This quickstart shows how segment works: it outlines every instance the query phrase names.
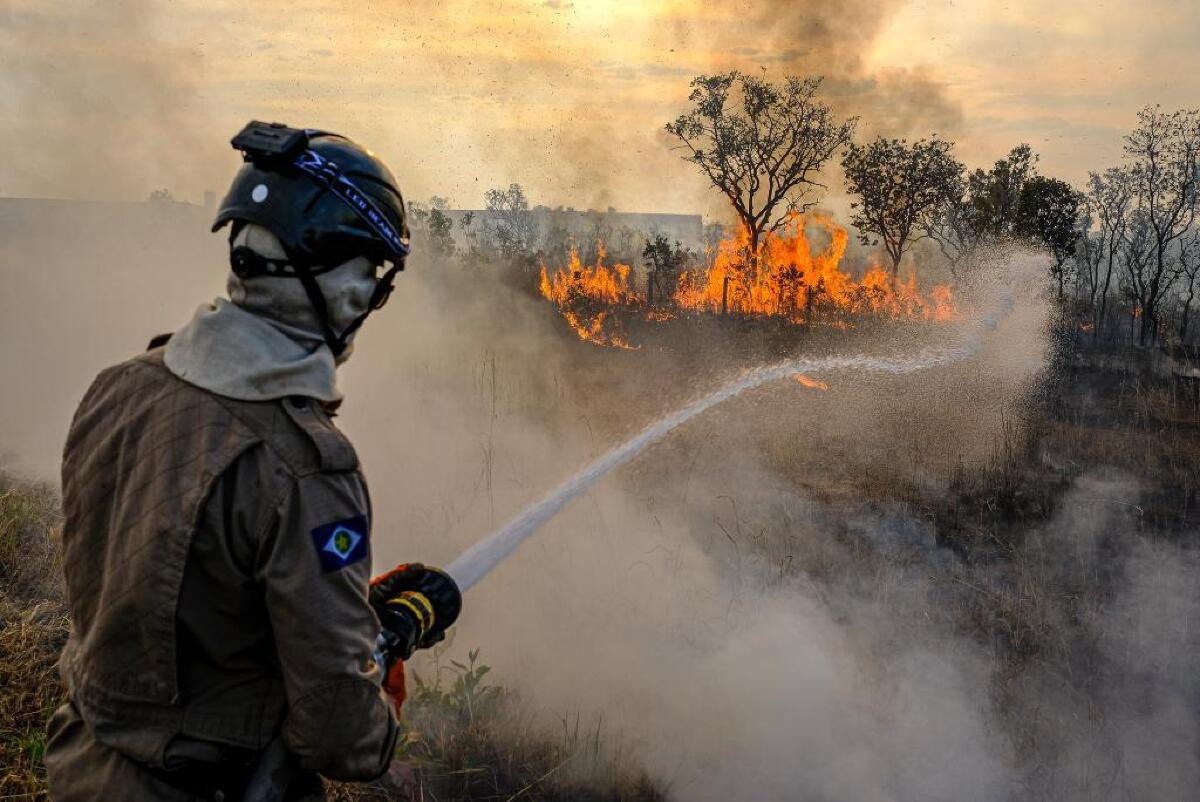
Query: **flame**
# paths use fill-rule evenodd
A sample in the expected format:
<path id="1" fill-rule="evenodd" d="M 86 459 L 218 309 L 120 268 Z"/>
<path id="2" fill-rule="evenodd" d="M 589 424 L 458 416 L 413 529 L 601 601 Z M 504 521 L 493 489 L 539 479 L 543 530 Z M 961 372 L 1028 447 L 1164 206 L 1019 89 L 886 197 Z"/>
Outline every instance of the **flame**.
<path id="1" fill-rule="evenodd" d="M 682 274 L 675 296 L 676 303 L 686 309 L 754 316 L 783 317 L 795 323 L 811 322 L 820 317 L 835 323 L 850 317 L 869 315 L 912 320 L 948 321 L 957 315 L 951 290 L 944 285 L 933 286 L 927 294 L 921 293 L 914 273 L 897 280 L 875 260 L 860 281 L 840 269 L 849 233 L 826 215 L 813 215 L 810 221 L 828 234 L 829 242 L 820 252 L 815 252 L 806 232 L 807 216 L 793 212 L 778 232 L 765 234 L 759 244 L 757 258 L 751 258 L 750 232 L 744 226 L 736 236 L 720 243 L 712 268 Z"/>
<path id="2" fill-rule="evenodd" d="M 756 254 L 751 255 L 750 234 L 744 226 L 736 235 L 719 243 L 715 252 L 705 251 L 705 266 L 681 272 L 670 304 L 648 307 L 646 300 L 631 284 L 631 266 L 622 263 L 606 264 L 602 244 L 594 264 L 584 265 L 573 247 L 567 266 L 551 271 L 542 263 L 539 287 L 541 295 L 555 304 L 566 321 L 581 339 L 600 345 L 634 350 L 622 331 L 621 322 L 636 314 L 651 322 L 669 322 L 681 311 L 784 319 L 794 324 L 819 324 L 847 329 L 863 318 L 940 322 L 953 320 L 958 314 L 951 288 L 939 284 L 922 291 L 913 272 L 900 279 L 874 259 L 859 280 L 841 269 L 849 233 L 829 216 L 792 213 L 778 231 L 763 234 Z M 816 252 L 805 228 L 810 223 L 825 233 L 829 243 Z"/>
<path id="3" fill-rule="evenodd" d="M 557 270 L 551 279 L 543 262 L 538 288 L 542 296 L 555 303 L 563 317 L 581 339 L 598 344 L 629 350 L 635 350 L 618 331 L 605 331 L 604 325 L 612 307 L 641 304 L 640 296 L 629 286 L 630 266 L 622 264 L 604 265 L 605 249 L 600 245 L 595 265 L 583 266 L 576 248 L 571 249 L 568 268 Z"/>
<path id="4" fill-rule="evenodd" d="M 829 389 L 829 385 L 825 382 L 813 379 L 805 374 L 797 373 L 792 376 L 798 383 L 805 387 L 816 389 L 824 391 Z"/>

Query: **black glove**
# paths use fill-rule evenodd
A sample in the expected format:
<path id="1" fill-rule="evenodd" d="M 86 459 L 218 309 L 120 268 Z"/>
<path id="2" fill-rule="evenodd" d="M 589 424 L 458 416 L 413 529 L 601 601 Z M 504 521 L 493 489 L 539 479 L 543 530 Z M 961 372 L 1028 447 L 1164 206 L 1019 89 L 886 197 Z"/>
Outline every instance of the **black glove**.
<path id="1" fill-rule="evenodd" d="M 406 563 L 370 581 L 369 601 L 380 620 L 382 628 L 379 647 L 389 665 L 396 659 L 407 660 L 416 649 L 430 647 L 444 639 L 446 630 L 455 622 L 461 611 L 462 596 L 454 580 L 444 571 L 418 563 Z"/>

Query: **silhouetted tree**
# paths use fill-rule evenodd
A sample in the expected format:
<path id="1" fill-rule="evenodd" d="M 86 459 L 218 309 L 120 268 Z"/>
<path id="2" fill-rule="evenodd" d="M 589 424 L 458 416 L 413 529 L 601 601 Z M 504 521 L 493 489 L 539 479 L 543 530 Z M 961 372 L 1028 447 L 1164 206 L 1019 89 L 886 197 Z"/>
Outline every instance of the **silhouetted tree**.
<path id="1" fill-rule="evenodd" d="M 852 221 L 859 231 L 859 239 L 865 245 L 882 244 L 891 260 L 894 276 L 906 250 L 915 242 L 926 237 L 936 215 L 949 202 L 961 197 L 963 165 L 951 156 L 953 144 L 939 139 L 919 140 L 910 145 L 906 140 L 881 138 L 866 145 L 850 144 L 842 161 L 848 190 L 859 199 L 851 205 L 854 212 Z"/>
<path id="2" fill-rule="evenodd" d="M 1094 258 L 1089 261 L 1093 271 L 1090 276 L 1090 305 L 1093 315 L 1093 339 L 1098 340 L 1106 321 L 1108 299 L 1116 261 L 1126 234 L 1132 207 L 1132 189 L 1130 177 L 1127 171 L 1121 168 L 1110 168 L 1102 174 L 1090 173 L 1085 198 L 1087 208 L 1097 227 Z M 1100 269 L 1101 263 L 1103 267 L 1102 279 Z"/>
<path id="3" fill-rule="evenodd" d="M 1025 183 L 1036 175 L 1037 154 L 1033 153 L 1029 145 L 1022 143 L 1013 148 L 1005 158 L 996 162 L 990 171 L 975 170 L 968 179 L 967 195 L 974 217 L 974 225 L 983 235 L 995 239 L 1001 239 L 1012 235 L 1016 217 L 1016 212 Z"/>
<path id="4" fill-rule="evenodd" d="M 489 213 L 488 228 L 502 257 L 511 260 L 527 260 L 531 253 L 538 234 L 537 221 L 530 209 L 528 200 L 521 185 L 513 182 L 507 189 L 489 189 L 485 195 L 486 208 Z"/>
<path id="5" fill-rule="evenodd" d="M 1079 234 L 1077 226 L 1082 197 L 1066 182 L 1053 178 L 1034 176 L 1024 182 L 1013 216 L 1012 231 L 1014 236 L 1025 239 L 1049 252 L 1054 261 L 1051 271 L 1057 282 L 1059 300 L 1063 301 L 1068 260 L 1074 255 Z"/>
<path id="6" fill-rule="evenodd" d="M 1122 271 L 1120 286 L 1131 306 L 1132 320 L 1145 320 L 1145 300 L 1150 294 L 1150 283 L 1153 271 L 1154 253 L 1153 235 L 1147 213 L 1142 209 L 1137 207 L 1131 215 L 1126 234 L 1121 247 L 1121 257 Z M 1145 338 L 1144 328 L 1139 337 Z"/>
<path id="7" fill-rule="evenodd" d="M 1125 152 L 1132 160 L 1130 173 L 1135 199 L 1149 229 L 1151 258 L 1140 283 L 1139 303 L 1142 315 L 1139 340 L 1144 344 L 1157 336 L 1159 306 L 1176 278 L 1168 252 L 1170 245 L 1187 231 L 1196 218 L 1200 143 L 1200 112 L 1193 110 L 1166 113 L 1155 106 L 1144 108 L 1138 115 L 1138 127 L 1125 138 Z"/>
<path id="8" fill-rule="evenodd" d="M 1193 228 L 1189 236 L 1180 240 L 1179 268 L 1178 270 L 1182 285 L 1180 292 L 1182 303 L 1178 333 L 1180 343 L 1186 343 L 1189 328 L 1190 312 L 1196 296 L 1198 279 L 1200 281 L 1200 229 Z"/>
<path id="9" fill-rule="evenodd" d="M 927 235 L 935 241 L 950 264 L 951 270 L 957 278 L 962 278 L 961 272 L 982 244 L 1006 239 L 1012 235 L 1015 212 L 1024 183 L 1034 175 L 1037 157 L 1027 144 L 1017 145 L 1004 159 L 996 162 L 990 170 L 977 169 L 969 175 L 959 196 L 949 198 L 933 217 L 927 228 Z"/>

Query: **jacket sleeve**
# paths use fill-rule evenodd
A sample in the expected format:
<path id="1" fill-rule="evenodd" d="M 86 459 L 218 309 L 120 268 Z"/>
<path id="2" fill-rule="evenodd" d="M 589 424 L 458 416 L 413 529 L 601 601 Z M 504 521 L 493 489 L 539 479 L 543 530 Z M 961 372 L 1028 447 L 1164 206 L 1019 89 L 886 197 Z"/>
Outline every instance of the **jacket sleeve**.
<path id="1" fill-rule="evenodd" d="M 367 600 L 370 565 L 368 502 L 361 476 L 356 472 L 318 473 L 289 480 L 275 501 L 271 524 L 261 540 L 256 570 L 263 585 L 289 704 L 283 732 L 286 743 L 304 768 L 338 780 L 371 780 L 387 770 L 399 731 L 391 705 L 380 689 L 380 670 L 371 658 L 380 625 Z"/>

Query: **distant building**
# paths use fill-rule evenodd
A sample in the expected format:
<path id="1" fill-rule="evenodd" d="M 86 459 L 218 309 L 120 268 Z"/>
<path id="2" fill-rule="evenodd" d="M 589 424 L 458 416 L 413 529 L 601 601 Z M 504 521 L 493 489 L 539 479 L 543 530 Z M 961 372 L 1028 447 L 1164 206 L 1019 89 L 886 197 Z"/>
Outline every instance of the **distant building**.
<path id="1" fill-rule="evenodd" d="M 554 208 L 538 206 L 531 210 L 540 236 L 556 229 L 562 229 L 581 242 L 598 234 L 616 235 L 623 229 L 629 229 L 644 237 L 649 238 L 661 233 L 672 242 L 679 241 L 683 246 L 698 249 L 703 246 L 703 221 L 701 215 L 629 212 L 620 212 L 611 207 L 605 211 L 588 210 L 582 211 L 571 208 Z M 454 220 L 453 235 L 459 246 L 466 244 L 466 227 L 462 224 L 465 217 L 470 215 L 472 229 L 478 231 L 495 225 L 501 219 L 498 213 L 486 210 L 448 210 L 447 214 Z"/>

